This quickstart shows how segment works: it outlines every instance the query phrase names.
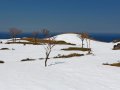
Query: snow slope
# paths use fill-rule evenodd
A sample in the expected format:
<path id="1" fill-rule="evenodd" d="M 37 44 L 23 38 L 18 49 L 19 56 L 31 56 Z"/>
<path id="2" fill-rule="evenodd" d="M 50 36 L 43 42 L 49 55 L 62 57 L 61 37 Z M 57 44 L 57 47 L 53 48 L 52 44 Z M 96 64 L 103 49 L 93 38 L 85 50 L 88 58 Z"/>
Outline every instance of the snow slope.
<path id="1" fill-rule="evenodd" d="M 79 37 L 78 39 L 78 34 L 70 33 L 65 33 L 67 34 L 63 34 L 57 35 L 56 40 L 61 40 L 71 43 L 79 45 L 81 43 L 78 41 L 81 41 Z"/>
<path id="2" fill-rule="evenodd" d="M 56 56 L 59 54 L 67 54 L 65 55 L 72 53 L 82 53 L 86 54 L 88 52 L 76 51 L 65 51 L 59 50 L 63 48 L 71 47 L 71 45 L 57 45 L 54 47 L 50 56 L 51 58 L 48 62 L 48 67 L 44 67 L 44 60 L 39 60 L 39 58 L 43 58 L 45 54 L 44 49 L 42 45 L 27 45 L 25 46 L 21 44 L 20 45 L 16 44 L 0 44 L 0 48 L 1 48 L 5 47 L 11 49 L 9 50 L 0 50 L 0 60 L 2 60 L 6 62 L 4 64 L 0 64 L 0 90 L 119 90 L 120 88 L 120 68 L 116 67 L 107 66 L 103 66 L 102 63 L 106 63 L 106 62 L 110 63 L 119 61 L 120 60 L 119 56 L 120 52 L 118 51 L 113 51 L 112 48 L 114 44 L 112 43 L 105 43 L 91 40 L 91 45 L 93 54 L 95 55 L 86 55 L 81 57 L 77 57 L 62 59 L 53 59 L 52 57 Z M 79 47 L 82 41 L 78 38 L 76 34 L 61 34 L 63 35 L 59 35 L 55 38 L 58 40 L 64 40 L 64 41 L 77 44 L 75 47 Z M 21 62 L 20 60 L 24 59 L 27 58 L 32 58 L 36 59 L 35 61 Z M 86 44 L 84 41 L 84 46 L 86 46 Z M 16 50 L 12 50 L 13 47 Z M 4 42 L 8 40 L 3 40 Z"/>

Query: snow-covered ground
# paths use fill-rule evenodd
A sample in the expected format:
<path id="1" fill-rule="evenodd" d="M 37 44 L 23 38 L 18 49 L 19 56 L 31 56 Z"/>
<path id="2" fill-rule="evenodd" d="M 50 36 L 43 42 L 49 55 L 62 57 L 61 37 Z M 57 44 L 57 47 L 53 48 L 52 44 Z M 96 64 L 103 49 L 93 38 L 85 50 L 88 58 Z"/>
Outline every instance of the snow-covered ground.
<path id="1" fill-rule="evenodd" d="M 45 53 L 44 51 L 44 47 L 41 45 L 27 45 L 25 46 L 21 44 L 0 44 L 0 48 L 9 48 L 10 50 L 0 50 L 0 60 L 2 60 L 6 62 L 4 64 L 0 64 L 0 90 L 120 90 L 120 67 L 105 66 L 101 64 L 108 62 L 109 63 L 120 61 L 119 54 L 120 56 L 120 51 L 115 50 L 111 50 L 114 44 L 112 43 L 107 43 L 95 41 L 91 40 L 91 45 L 93 54 L 95 55 L 87 55 L 79 57 L 65 58 L 64 60 L 63 58 L 55 59 L 51 58 L 59 54 L 66 55 L 72 53 L 76 53 L 85 54 L 88 52 L 76 51 L 65 51 L 61 50 L 61 49 L 69 47 L 74 47 L 70 45 L 56 45 L 53 49 L 51 55 L 50 54 L 51 59 L 48 60 L 48 67 L 44 67 L 44 60 L 40 60 L 39 58 L 44 58 Z M 61 34 L 63 35 L 58 35 L 55 40 L 64 40 L 64 41 L 76 44 L 75 48 L 76 47 L 79 47 L 81 45 L 81 41 L 77 36 L 76 34 Z M 36 59 L 35 61 L 31 61 L 21 62 L 21 60 L 27 58 L 31 58 Z M 3 40 L 1 41 L 5 42 L 8 40 Z M 84 42 L 84 43 L 86 47 L 86 43 Z"/>

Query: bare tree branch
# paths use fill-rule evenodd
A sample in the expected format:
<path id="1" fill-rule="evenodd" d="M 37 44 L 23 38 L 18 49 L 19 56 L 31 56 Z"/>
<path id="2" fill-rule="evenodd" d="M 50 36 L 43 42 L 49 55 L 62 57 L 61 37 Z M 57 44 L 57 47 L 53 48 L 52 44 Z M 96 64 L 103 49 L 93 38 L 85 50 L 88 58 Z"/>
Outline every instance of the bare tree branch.
<path id="1" fill-rule="evenodd" d="M 48 42 L 44 42 L 42 43 L 44 47 L 46 55 L 45 58 L 45 68 L 47 66 L 47 62 L 49 58 L 49 56 L 52 51 L 52 49 L 55 45 L 54 41 L 55 43 L 55 37 L 49 37 L 48 38 L 49 34 L 49 31 L 47 29 L 43 29 L 42 33 L 47 37 L 48 37 L 47 39 L 46 37 L 47 41 Z"/>
<path id="2" fill-rule="evenodd" d="M 82 49 L 83 47 L 84 43 L 83 45 L 84 40 L 86 37 L 85 33 L 81 33 L 77 36 L 81 39 L 82 43 Z"/>
<path id="3" fill-rule="evenodd" d="M 39 43 L 38 42 L 38 40 L 37 40 L 39 35 L 39 31 L 36 31 L 32 32 L 33 39 L 35 44 Z"/>
<path id="4" fill-rule="evenodd" d="M 22 34 L 22 31 L 16 28 L 10 28 L 9 30 L 11 38 L 13 39 L 13 42 L 16 42 L 16 36 L 20 34 L 21 32 Z"/>

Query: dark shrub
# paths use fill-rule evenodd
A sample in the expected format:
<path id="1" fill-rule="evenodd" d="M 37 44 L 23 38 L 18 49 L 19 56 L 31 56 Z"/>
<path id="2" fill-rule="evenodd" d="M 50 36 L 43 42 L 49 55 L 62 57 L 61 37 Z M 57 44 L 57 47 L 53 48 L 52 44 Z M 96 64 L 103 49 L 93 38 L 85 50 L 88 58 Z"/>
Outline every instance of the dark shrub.
<path id="1" fill-rule="evenodd" d="M 103 65 L 109 65 L 109 63 L 103 63 Z"/>
<path id="2" fill-rule="evenodd" d="M 112 64 L 107 63 L 103 63 L 103 65 L 107 65 L 112 66 L 120 67 L 120 62 L 116 63 L 112 63 Z"/>
<path id="3" fill-rule="evenodd" d="M 9 48 L 1 48 L 0 50 L 9 50 Z"/>
<path id="4" fill-rule="evenodd" d="M 0 63 L 5 63 L 5 62 L 0 60 Z"/>
<path id="5" fill-rule="evenodd" d="M 84 48 L 74 47 L 68 47 L 70 48 L 60 49 L 63 50 L 69 51 L 71 50 L 84 51 L 88 51 L 92 49 L 88 48 Z"/>
<path id="6" fill-rule="evenodd" d="M 53 58 L 67 58 L 79 56 L 84 56 L 84 54 L 83 54 L 72 53 L 72 54 L 67 55 L 63 55 L 57 54 L 59 55 Z"/>
<path id="7" fill-rule="evenodd" d="M 75 44 L 64 42 L 66 41 L 56 41 L 43 39 L 37 39 L 38 44 L 47 43 L 57 44 L 66 45 L 75 45 Z M 34 40 L 31 38 L 25 38 L 21 40 L 26 40 L 34 44 Z"/>
<path id="8" fill-rule="evenodd" d="M 111 64 L 109 65 L 113 66 L 120 67 L 120 62 Z"/>
<path id="9" fill-rule="evenodd" d="M 113 46 L 113 50 L 120 50 L 120 43 L 118 43 L 118 44 Z"/>
<path id="10" fill-rule="evenodd" d="M 36 59 L 25 58 L 27 59 L 23 59 L 20 61 L 34 61 Z"/>

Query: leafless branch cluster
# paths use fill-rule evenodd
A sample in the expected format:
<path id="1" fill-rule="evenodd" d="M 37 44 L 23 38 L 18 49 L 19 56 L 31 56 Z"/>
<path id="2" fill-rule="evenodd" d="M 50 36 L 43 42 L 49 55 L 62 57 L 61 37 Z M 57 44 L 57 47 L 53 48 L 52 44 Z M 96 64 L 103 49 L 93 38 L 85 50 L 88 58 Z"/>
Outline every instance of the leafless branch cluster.
<path id="1" fill-rule="evenodd" d="M 45 39 L 47 39 L 47 43 L 45 42 L 43 42 L 44 47 L 45 51 L 45 56 L 46 54 L 45 59 L 45 68 L 47 66 L 47 62 L 49 58 L 49 56 L 52 51 L 52 49 L 56 44 L 52 42 L 55 42 L 55 37 L 49 37 L 50 35 L 48 34 L 50 34 L 48 30 L 47 29 L 43 29 L 42 32 L 47 38 Z"/>
<path id="2" fill-rule="evenodd" d="M 52 38 L 48 38 L 48 42 L 46 43 L 42 43 L 44 44 L 45 54 L 46 55 L 45 58 L 45 68 L 47 65 L 47 61 L 49 58 L 49 56 L 52 51 L 52 49 L 55 45 L 56 44 L 52 42 L 55 41 L 55 37 L 50 37 Z"/>
<path id="3" fill-rule="evenodd" d="M 33 33 L 32 31 L 33 40 L 34 38 L 34 43 L 37 44 L 37 40 L 39 35 L 39 31 L 34 31 Z"/>
<path id="4" fill-rule="evenodd" d="M 89 34 L 87 33 L 81 33 L 77 36 L 80 38 L 82 42 L 82 48 L 84 48 L 84 40 L 86 40 L 87 46 L 87 48 L 90 48 L 90 43 Z M 89 41 L 88 42 L 88 40 L 89 40 Z"/>
<path id="5" fill-rule="evenodd" d="M 11 38 L 12 38 L 13 42 L 16 42 L 16 36 L 22 33 L 22 31 L 16 28 L 10 28 L 9 30 Z"/>

